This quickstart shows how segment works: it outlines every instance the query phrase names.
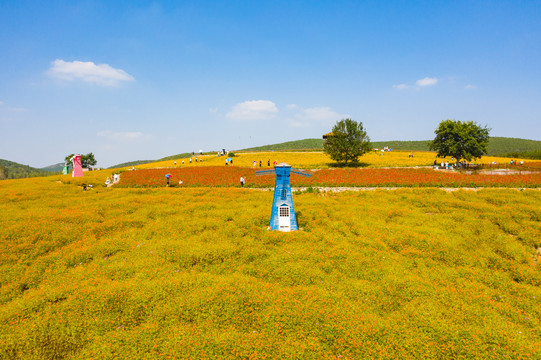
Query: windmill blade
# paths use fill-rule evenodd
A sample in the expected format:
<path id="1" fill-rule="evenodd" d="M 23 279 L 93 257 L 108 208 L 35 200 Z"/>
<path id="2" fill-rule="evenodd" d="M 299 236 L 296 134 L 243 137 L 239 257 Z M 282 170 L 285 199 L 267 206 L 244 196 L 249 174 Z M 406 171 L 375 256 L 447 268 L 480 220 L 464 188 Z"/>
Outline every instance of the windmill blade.
<path id="1" fill-rule="evenodd" d="M 307 172 L 302 170 L 296 169 L 291 169 L 291 173 L 295 173 L 295 174 L 307 177 L 312 177 L 312 173 Z"/>
<path id="2" fill-rule="evenodd" d="M 258 176 L 274 174 L 276 173 L 274 169 L 269 169 L 271 170 L 260 170 L 255 172 L 256 175 Z"/>

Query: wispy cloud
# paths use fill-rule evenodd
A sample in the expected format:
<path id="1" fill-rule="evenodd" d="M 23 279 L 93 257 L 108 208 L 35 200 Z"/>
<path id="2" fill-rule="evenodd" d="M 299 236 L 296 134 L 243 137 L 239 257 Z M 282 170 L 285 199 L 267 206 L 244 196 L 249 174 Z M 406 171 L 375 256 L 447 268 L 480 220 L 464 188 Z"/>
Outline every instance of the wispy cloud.
<path id="1" fill-rule="evenodd" d="M 409 88 L 410 86 L 406 84 L 400 84 L 396 85 L 393 85 L 393 88 L 400 90 L 404 90 Z"/>
<path id="2" fill-rule="evenodd" d="M 108 140 L 124 142 L 136 141 L 149 136 L 141 132 L 117 132 L 109 130 L 104 130 L 97 133 L 97 136 L 108 139 Z"/>
<path id="3" fill-rule="evenodd" d="M 279 111 L 274 102 L 267 100 L 253 100 L 249 101 L 245 101 L 234 106 L 231 111 L 226 114 L 226 117 L 235 120 L 265 120 L 273 118 Z"/>
<path id="4" fill-rule="evenodd" d="M 467 90 L 472 89 L 476 89 L 476 86 L 469 84 L 465 86 L 465 89 L 469 89 Z"/>
<path id="5" fill-rule="evenodd" d="M 5 110 L 9 112 L 17 112 L 15 113 L 27 112 L 28 110 L 28 109 L 21 107 L 8 107 L 4 106 L 7 105 L 2 101 L 0 101 L 0 107 L 1 107 Z"/>
<path id="6" fill-rule="evenodd" d="M 417 80 L 414 85 L 405 84 L 405 83 L 394 85 L 392 86 L 394 89 L 401 90 L 411 89 L 418 90 L 423 87 L 432 86 L 438 83 L 439 79 L 436 78 L 426 77 L 425 78 Z"/>
<path id="7" fill-rule="evenodd" d="M 421 86 L 422 87 L 435 85 L 438 81 L 438 79 L 436 78 L 425 77 L 425 78 L 417 80 L 416 83 L 417 86 Z"/>
<path id="8" fill-rule="evenodd" d="M 117 86 L 120 82 L 127 81 L 135 81 L 134 77 L 123 70 L 114 68 L 107 64 L 100 64 L 98 65 L 92 62 L 87 62 L 75 61 L 69 62 L 59 59 L 57 59 L 51 63 L 51 67 L 48 71 L 49 76 L 59 79 L 69 81 L 80 80 L 86 82 L 104 86 Z"/>

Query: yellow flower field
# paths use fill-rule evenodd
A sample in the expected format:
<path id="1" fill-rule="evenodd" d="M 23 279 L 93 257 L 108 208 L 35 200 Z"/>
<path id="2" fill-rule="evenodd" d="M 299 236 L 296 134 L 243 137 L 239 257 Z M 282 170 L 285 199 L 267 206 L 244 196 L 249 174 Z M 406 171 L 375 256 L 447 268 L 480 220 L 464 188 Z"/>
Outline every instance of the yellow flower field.
<path id="1" fill-rule="evenodd" d="M 248 167 L 253 167 L 254 160 L 258 169 L 260 160 L 263 168 L 267 168 L 269 160 L 272 168 L 274 162 L 284 162 L 296 167 L 309 169 L 334 167 L 335 163 L 323 152 L 237 152 L 235 157 L 233 157 L 233 166 Z M 435 159 L 439 163 L 443 161 L 450 161 L 450 158 L 445 159 L 437 158 L 434 152 L 414 152 L 412 158 L 409 157 L 409 152 L 399 151 L 394 151 L 390 152 L 385 152 L 383 156 L 374 152 L 370 152 L 360 157 L 361 166 L 366 167 L 400 167 L 423 166 L 432 166 Z M 182 158 L 134 166 L 137 169 L 163 167 L 214 166 L 225 166 L 225 161 L 228 157 L 213 155 L 204 155 L 197 157 L 199 161 L 195 161 L 196 156 L 192 157 L 192 162 L 190 163 L 188 158 Z M 490 163 L 495 162 L 503 164 L 509 163 L 510 159 L 506 158 L 492 157 L 483 157 L 472 163 Z M 173 164 L 176 160 L 177 164 Z"/>
<path id="2" fill-rule="evenodd" d="M 540 358 L 541 280 L 540 266 L 541 228 L 541 191 L 504 189 L 447 192 L 439 189 L 412 189 L 327 193 L 310 190 L 293 195 L 301 232 L 283 233 L 267 231 L 272 199 L 272 191 L 234 188 L 173 188 L 127 189 L 96 187 L 88 192 L 53 177 L 0 181 L 0 359 L 100 359 L 311 358 L 315 359 L 448 358 L 506 358 L 521 359 Z"/>

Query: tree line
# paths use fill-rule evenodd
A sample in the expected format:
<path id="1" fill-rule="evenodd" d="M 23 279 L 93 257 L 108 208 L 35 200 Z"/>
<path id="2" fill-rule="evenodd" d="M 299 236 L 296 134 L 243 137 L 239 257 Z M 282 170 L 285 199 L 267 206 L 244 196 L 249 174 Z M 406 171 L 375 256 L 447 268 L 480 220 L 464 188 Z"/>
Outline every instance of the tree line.
<path id="1" fill-rule="evenodd" d="M 31 177 L 48 176 L 54 174 L 44 170 L 31 167 L 27 165 L 23 165 L 18 163 L 2 159 L 0 159 L 0 180 L 9 179 L 26 178 Z"/>

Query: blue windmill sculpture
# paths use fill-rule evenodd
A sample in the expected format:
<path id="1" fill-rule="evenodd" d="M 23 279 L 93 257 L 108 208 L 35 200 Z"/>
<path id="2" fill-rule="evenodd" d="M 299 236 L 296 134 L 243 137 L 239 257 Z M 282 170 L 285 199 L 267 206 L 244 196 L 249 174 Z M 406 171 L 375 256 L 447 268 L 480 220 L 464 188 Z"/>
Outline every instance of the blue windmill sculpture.
<path id="1" fill-rule="evenodd" d="M 273 202 L 271 214 L 270 225 L 271 230 L 289 231 L 298 230 L 298 226 L 294 208 L 290 180 L 290 173 L 292 173 L 311 178 L 312 174 L 301 170 L 291 168 L 291 165 L 284 163 L 276 164 L 273 170 L 266 170 L 256 171 L 256 175 L 261 175 L 276 174 L 276 178 Z"/>

